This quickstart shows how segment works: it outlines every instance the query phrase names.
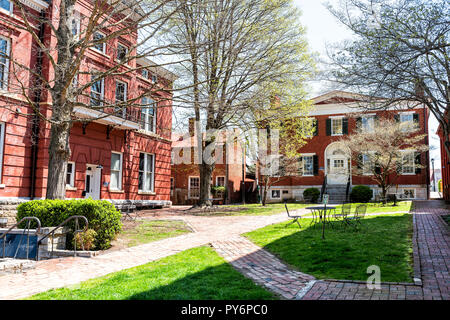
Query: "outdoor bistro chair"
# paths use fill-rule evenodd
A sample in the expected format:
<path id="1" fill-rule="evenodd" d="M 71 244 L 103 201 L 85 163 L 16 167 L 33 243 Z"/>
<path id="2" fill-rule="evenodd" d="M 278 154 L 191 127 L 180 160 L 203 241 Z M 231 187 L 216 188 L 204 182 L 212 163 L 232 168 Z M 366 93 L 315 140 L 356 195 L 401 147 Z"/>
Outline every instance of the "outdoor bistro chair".
<path id="1" fill-rule="evenodd" d="M 346 222 L 348 225 L 352 225 L 356 229 L 358 225 L 361 225 L 361 219 L 364 219 L 367 209 L 367 204 L 361 204 L 356 207 L 354 215 L 351 217 L 347 217 L 345 218 Z"/>
<path id="2" fill-rule="evenodd" d="M 290 224 L 297 223 L 300 229 L 301 229 L 301 226 L 298 220 L 299 219 L 301 218 L 301 215 L 294 215 L 290 214 L 289 210 L 287 206 L 287 202 L 285 200 L 285 207 L 287 214 L 289 218 L 293 219 L 292 221 L 285 225 L 285 227 L 289 226 Z"/>
<path id="3" fill-rule="evenodd" d="M 351 202 L 344 202 L 342 205 L 340 213 L 339 214 L 339 210 L 337 214 L 335 211 L 334 217 L 338 222 L 339 220 L 342 224 L 346 224 L 346 220 L 349 214 L 351 214 L 351 209 L 352 205 Z"/>

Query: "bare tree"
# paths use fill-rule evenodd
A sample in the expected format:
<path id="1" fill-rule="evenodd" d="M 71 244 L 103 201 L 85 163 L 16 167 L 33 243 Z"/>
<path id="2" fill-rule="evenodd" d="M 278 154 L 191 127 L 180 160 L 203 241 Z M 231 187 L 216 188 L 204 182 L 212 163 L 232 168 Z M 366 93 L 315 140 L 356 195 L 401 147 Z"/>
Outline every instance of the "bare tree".
<path id="1" fill-rule="evenodd" d="M 153 1 L 139 0 L 99 0 L 85 1 L 81 7 L 76 0 L 64 0 L 49 2 L 49 8 L 39 13 L 29 10 L 21 1 L 12 0 L 22 22 L 18 22 L 13 26 L 29 34 L 33 41 L 33 53 L 37 58 L 37 65 L 27 66 L 18 59 L 19 53 L 11 52 L 8 58 L 11 63 L 9 91 L 22 97 L 33 112 L 25 115 L 49 124 L 50 128 L 50 135 L 47 192 L 46 197 L 52 199 L 65 197 L 65 188 L 66 164 L 71 155 L 69 145 L 71 127 L 77 122 L 85 123 L 114 115 L 127 120 L 140 121 L 140 108 L 151 107 L 142 101 L 142 97 L 162 93 L 171 94 L 171 80 L 154 82 L 146 89 L 138 90 L 128 90 L 124 87 L 116 89 L 115 98 L 99 89 L 106 82 L 114 79 L 133 78 L 146 67 L 155 73 L 161 70 L 161 66 L 149 60 L 159 54 L 163 46 L 153 39 L 177 8 L 172 6 L 170 11 L 162 9 L 167 7 L 170 0 Z M 102 64 L 95 64 L 92 55 L 100 57 Z M 143 58 L 148 65 L 140 65 L 135 61 Z M 12 109 L 14 104 L 3 106 Z M 79 110 L 85 110 L 81 116 Z"/>
<path id="2" fill-rule="evenodd" d="M 195 115 L 198 132 L 223 129 L 227 127 L 240 126 L 247 121 L 259 106 L 267 105 L 274 93 L 272 89 L 277 86 L 282 87 L 290 83 L 296 83 L 301 89 L 305 77 L 311 72 L 313 63 L 307 51 L 303 28 L 299 24 L 298 13 L 293 6 L 291 0 L 264 1 L 258 0 L 179 0 L 174 2 L 182 9 L 176 13 L 168 26 L 169 42 L 181 46 L 171 51 L 172 54 L 184 57 L 185 61 L 180 67 L 181 77 L 191 88 L 178 96 L 179 108 L 185 108 Z M 210 176 L 215 164 L 201 161 L 199 165 L 200 177 L 200 190 L 199 205 L 210 205 Z M 203 159 L 205 150 L 214 150 L 215 139 L 207 135 L 203 141 L 203 134 L 198 134 L 198 158 Z M 280 111 L 279 116 L 287 116 Z"/>
<path id="3" fill-rule="evenodd" d="M 356 40 L 343 43 L 331 48 L 329 55 L 332 69 L 329 79 L 335 81 L 356 92 L 367 94 L 369 99 L 361 105 L 371 109 L 383 109 L 408 104 L 412 108 L 418 104 L 425 104 L 437 119 L 443 132 L 445 150 L 450 157 L 450 143 L 449 139 L 450 129 L 450 66 L 449 62 L 450 44 L 450 7 L 447 0 L 341 0 L 339 6 L 328 6 L 330 11 L 347 27 L 355 34 Z M 378 97 L 386 98 L 381 103 Z"/>
<path id="4" fill-rule="evenodd" d="M 407 122 L 401 123 L 389 118 L 379 118 L 371 129 L 365 129 L 358 125 L 356 131 L 352 134 L 343 138 L 338 142 L 342 145 L 341 149 L 347 151 L 349 158 L 353 160 L 352 174 L 356 176 L 368 177 L 381 187 L 382 198 L 386 200 L 386 194 L 390 187 L 395 184 L 398 175 L 404 173 L 415 174 L 423 167 L 420 163 L 420 158 L 422 153 L 427 151 L 429 147 L 422 143 L 426 134 L 418 134 L 418 126 Z"/>

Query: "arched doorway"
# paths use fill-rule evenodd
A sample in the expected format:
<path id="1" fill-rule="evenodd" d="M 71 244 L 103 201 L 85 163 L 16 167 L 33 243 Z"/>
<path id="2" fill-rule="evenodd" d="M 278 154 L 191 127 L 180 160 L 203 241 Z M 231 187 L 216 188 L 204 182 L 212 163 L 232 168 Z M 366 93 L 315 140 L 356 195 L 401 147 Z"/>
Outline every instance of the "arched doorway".
<path id="1" fill-rule="evenodd" d="M 325 159 L 325 172 L 327 176 L 327 184 L 333 185 L 338 184 L 346 184 L 348 180 L 349 175 L 351 171 L 351 166 L 349 154 L 348 150 L 343 150 L 342 144 L 341 146 L 338 142 L 334 142 L 327 146 L 324 153 Z"/>

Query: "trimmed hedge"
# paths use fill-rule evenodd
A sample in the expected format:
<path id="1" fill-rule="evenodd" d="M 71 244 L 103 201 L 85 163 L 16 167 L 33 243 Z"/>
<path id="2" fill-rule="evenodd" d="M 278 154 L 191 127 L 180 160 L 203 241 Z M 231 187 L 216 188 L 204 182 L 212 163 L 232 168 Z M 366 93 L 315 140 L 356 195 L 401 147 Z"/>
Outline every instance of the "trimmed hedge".
<path id="1" fill-rule="evenodd" d="M 350 197 L 353 202 L 368 202 L 372 199 L 373 195 L 373 191 L 370 187 L 363 185 L 358 185 L 354 187 L 353 187 L 351 192 Z"/>
<path id="2" fill-rule="evenodd" d="M 320 195 L 320 190 L 317 188 L 306 188 L 303 193 L 303 197 L 305 200 L 307 199 L 311 201 L 312 203 L 316 203 Z"/>
<path id="3" fill-rule="evenodd" d="M 93 229 L 96 233 L 94 244 L 97 250 L 107 249 L 111 246 L 111 242 L 121 230 L 122 226 L 120 221 L 121 217 L 121 213 L 115 208 L 113 204 L 105 200 L 81 199 L 83 200 L 33 200 L 20 204 L 17 209 L 17 221 L 27 216 L 33 216 L 39 218 L 42 227 L 53 227 L 58 225 L 70 216 L 79 215 L 85 216 L 88 220 L 90 229 Z M 74 228 L 74 222 L 68 224 L 69 227 Z M 83 227 L 83 221 L 80 221 L 80 227 Z M 66 242 L 71 244 L 71 241 Z"/>

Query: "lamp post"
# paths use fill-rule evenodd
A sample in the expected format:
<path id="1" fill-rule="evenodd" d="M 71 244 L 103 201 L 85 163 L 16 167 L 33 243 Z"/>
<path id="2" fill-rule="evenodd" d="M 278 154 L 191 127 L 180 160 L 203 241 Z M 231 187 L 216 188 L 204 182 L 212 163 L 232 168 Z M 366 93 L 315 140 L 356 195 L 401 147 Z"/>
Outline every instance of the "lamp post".
<path id="1" fill-rule="evenodd" d="M 434 158 L 431 159 L 432 169 L 433 185 L 433 192 L 436 192 L 435 177 L 434 162 Z"/>

